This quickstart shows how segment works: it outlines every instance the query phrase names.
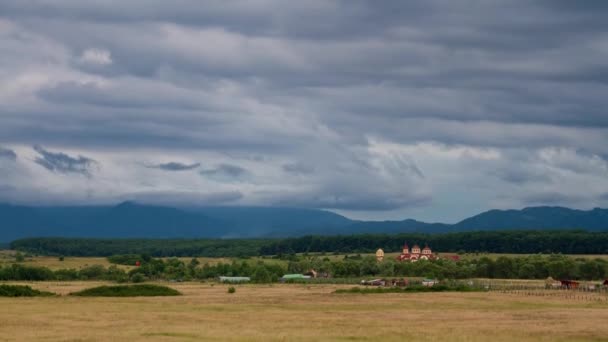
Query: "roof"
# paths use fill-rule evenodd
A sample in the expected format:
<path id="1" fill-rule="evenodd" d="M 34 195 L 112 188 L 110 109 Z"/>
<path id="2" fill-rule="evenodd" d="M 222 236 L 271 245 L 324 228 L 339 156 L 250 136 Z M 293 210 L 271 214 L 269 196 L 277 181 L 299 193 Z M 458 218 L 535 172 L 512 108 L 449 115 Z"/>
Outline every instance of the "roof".
<path id="1" fill-rule="evenodd" d="M 286 274 L 282 276 L 282 279 L 309 279 L 310 277 L 311 276 L 306 276 L 302 274 Z"/>
<path id="2" fill-rule="evenodd" d="M 412 248 L 420 248 L 416 243 Z"/>
<path id="3" fill-rule="evenodd" d="M 221 282 L 246 282 L 250 281 L 250 277 L 234 277 L 224 276 L 220 276 L 219 278 Z"/>

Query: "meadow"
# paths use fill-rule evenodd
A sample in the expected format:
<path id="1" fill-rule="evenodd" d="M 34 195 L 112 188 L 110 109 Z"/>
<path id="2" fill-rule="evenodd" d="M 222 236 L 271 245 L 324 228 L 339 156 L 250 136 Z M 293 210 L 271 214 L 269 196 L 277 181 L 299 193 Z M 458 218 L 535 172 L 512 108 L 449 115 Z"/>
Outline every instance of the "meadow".
<path id="1" fill-rule="evenodd" d="M 62 296 L 34 298 L 0 298 L 0 335 L 4 341 L 107 341 L 177 341 L 207 340 L 250 341 L 374 340 L 393 341 L 412 340 L 445 341 L 602 341 L 608 336 L 608 303 L 579 300 L 575 298 L 521 296 L 496 292 L 446 293 L 391 293 L 371 295 L 333 293 L 336 289 L 349 287 L 337 285 L 309 285 L 287 284 L 236 286 L 236 293 L 228 294 L 226 285 L 197 283 L 163 283 L 181 292 L 183 296 L 169 297 L 108 298 L 75 297 L 66 295 L 86 288 L 107 284 L 102 282 L 22 282 L 36 289 L 57 293 Z"/>

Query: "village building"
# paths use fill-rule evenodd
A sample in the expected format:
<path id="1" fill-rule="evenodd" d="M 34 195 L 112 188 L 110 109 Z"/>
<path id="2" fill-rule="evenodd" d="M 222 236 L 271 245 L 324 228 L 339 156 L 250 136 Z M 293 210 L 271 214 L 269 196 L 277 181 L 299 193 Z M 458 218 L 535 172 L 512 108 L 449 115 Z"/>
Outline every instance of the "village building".
<path id="1" fill-rule="evenodd" d="M 414 262 L 420 260 L 436 260 L 437 256 L 433 254 L 431 248 L 427 245 L 422 249 L 416 244 L 410 249 L 406 241 L 403 247 L 402 253 L 396 259 L 399 261 L 407 261 Z"/>

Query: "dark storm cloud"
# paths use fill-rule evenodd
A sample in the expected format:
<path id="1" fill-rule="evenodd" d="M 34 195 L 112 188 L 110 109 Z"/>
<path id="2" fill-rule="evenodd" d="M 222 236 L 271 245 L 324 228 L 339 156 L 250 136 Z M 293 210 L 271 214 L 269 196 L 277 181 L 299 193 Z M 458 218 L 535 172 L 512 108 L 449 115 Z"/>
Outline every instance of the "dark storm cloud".
<path id="1" fill-rule="evenodd" d="M 1 147 L 0 148 L 0 158 L 8 159 L 9 160 L 16 161 L 17 157 L 17 155 L 13 150 Z"/>
<path id="2" fill-rule="evenodd" d="M 41 155 L 35 158 L 36 163 L 50 171 L 61 173 L 76 173 L 90 176 L 93 169 L 98 163 L 94 160 L 83 156 L 73 157 L 61 152 L 51 152 L 36 144 L 33 149 Z"/>
<path id="3" fill-rule="evenodd" d="M 169 163 L 164 163 L 152 165 L 148 165 L 145 167 L 160 169 L 166 171 L 181 171 L 192 170 L 198 168 L 200 165 L 200 163 L 187 164 L 176 162 L 167 162 Z"/>

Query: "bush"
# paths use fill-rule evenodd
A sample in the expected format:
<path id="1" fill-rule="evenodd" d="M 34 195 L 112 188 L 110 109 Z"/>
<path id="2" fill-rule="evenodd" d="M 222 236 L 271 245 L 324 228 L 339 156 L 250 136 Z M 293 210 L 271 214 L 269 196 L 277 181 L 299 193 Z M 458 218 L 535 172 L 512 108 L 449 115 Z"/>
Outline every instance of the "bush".
<path id="1" fill-rule="evenodd" d="M 229 287 L 227 292 L 231 294 L 236 292 L 236 291 L 235 287 L 231 287 L 233 286 Z"/>
<path id="2" fill-rule="evenodd" d="M 33 289 L 29 286 L 15 285 L 0 285 L 0 297 L 24 297 L 47 296 L 52 296 L 56 294 L 48 292 L 41 291 Z"/>
<path id="3" fill-rule="evenodd" d="M 145 281 L 146 280 L 145 276 L 140 273 L 134 273 L 131 277 L 131 282 L 136 283 L 140 283 Z"/>
<path id="4" fill-rule="evenodd" d="M 15 261 L 17 262 L 21 262 L 25 261 L 25 257 L 22 253 L 18 252 L 17 252 L 15 256 Z"/>
<path id="5" fill-rule="evenodd" d="M 181 293 L 174 289 L 164 286 L 148 284 L 143 284 L 139 285 L 129 285 L 107 286 L 102 286 L 86 289 L 78 292 L 72 293 L 69 295 L 78 296 L 107 297 L 128 297 L 151 296 L 174 296 L 181 295 Z"/>

